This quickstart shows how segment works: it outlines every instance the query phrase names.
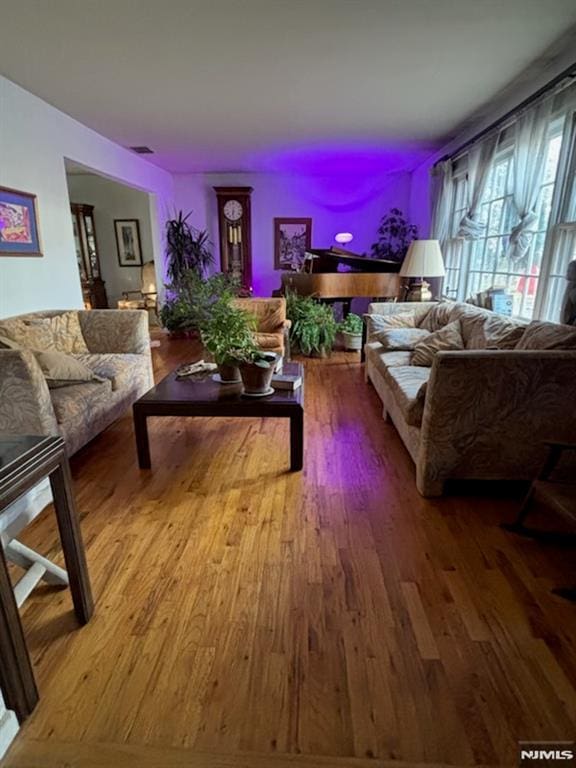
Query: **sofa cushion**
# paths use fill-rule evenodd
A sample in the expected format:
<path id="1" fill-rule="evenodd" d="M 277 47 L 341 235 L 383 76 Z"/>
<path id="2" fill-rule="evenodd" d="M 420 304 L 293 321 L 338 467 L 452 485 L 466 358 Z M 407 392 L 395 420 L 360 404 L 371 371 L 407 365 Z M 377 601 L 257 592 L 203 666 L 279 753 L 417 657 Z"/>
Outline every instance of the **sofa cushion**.
<path id="1" fill-rule="evenodd" d="M 450 322 L 455 319 L 452 315 L 455 309 L 459 306 L 453 302 L 440 302 L 430 309 L 418 324 L 418 327 L 433 332 L 439 330 Z"/>
<path id="2" fill-rule="evenodd" d="M 419 328 L 401 327 L 393 327 L 385 330 L 378 331 L 374 336 L 375 340 L 380 342 L 385 350 L 392 351 L 406 350 L 409 351 L 413 350 L 417 343 L 421 341 L 428 336 L 430 332 L 424 329 Z"/>
<path id="3" fill-rule="evenodd" d="M 35 356 L 38 363 L 50 388 L 54 388 L 92 381 L 101 381 L 105 380 L 78 358 L 60 352 L 48 351 L 46 352 L 36 352 Z"/>
<path id="4" fill-rule="evenodd" d="M 410 365 L 411 351 L 398 351 L 386 352 L 383 346 L 378 342 L 370 342 L 365 345 L 366 360 L 369 360 L 383 376 L 387 367 L 394 365 Z"/>
<path id="5" fill-rule="evenodd" d="M 102 382 L 81 383 L 51 390 L 50 394 L 56 417 L 58 423 L 72 422 L 86 425 L 88 431 L 90 423 L 101 411 L 109 408 L 109 402 L 112 395 L 112 387 L 109 379 Z"/>
<path id="6" fill-rule="evenodd" d="M 387 381 L 398 405 L 407 423 L 411 426 L 420 426 L 424 410 L 426 387 L 431 372 L 431 368 L 407 365 L 389 367 L 387 371 Z"/>
<path id="7" fill-rule="evenodd" d="M 516 347 L 519 350 L 531 350 L 576 349 L 576 327 L 549 322 L 539 321 L 533 321 L 526 328 L 521 338 Z"/>
<path id="8" fill-rule="evenodd" d="M 363 315 L 367 328 L 367 335 L 368 339 L 372 339 L 378 332 L 395 328 L 414 328 L 416 324 L 414 315 L 408 311 L 405 311 L 387 315 L 371 314 Z"/>
<path id="9" fill-rule="evenodd" d="M 456 320 L 437 331 L 430 333 L 428 337 L 417 344 L 412 355 L 411 364 L 415 366 L 432 366 L 435 356 L 439 351 L 456 350 L 460 350 L 464 349 L 464 344 L 461 333 L 460 326 L 460 321 Z"/>
<path id="10" fill-rule="evenodd" d="M 283 351 L 283 337 L 282 333 L 270 333 L 256 332 L 254 335 L 254 341 L 260 349 L 281 352 Z"/>
<path id="11" fill-rule="evenodd" d="M 5 320 L 0 323 L 0 335 L 16 342 L 25 348 L 35 351 L 56 351 L 68 354 L 89 352 L 87 347 L 81 329 L 77 311 L 67 311 L 50 317 L 39 317 L 29 316 L 25 318 L 18 317 Z"/>
<path id="12" fill-rule="evenodd" d="M 73 356 L 99 376 L 110 381 L 112 391 L 146 391 L 149 387 L 149 371 L 147 358 L 143 355 L 126 353 L 106 353 L 92 354 L 91 353 Z"/>
<path id="13" fill-rule="evenodd" d="M 4 349 L 21 350 L 22 346 L 17 342 L 12 339 L 5 336 L 0 335 L 0 349 Z"/>
<path id="14" fill-rule="evenodd" d="M 484 312 L 475 312 L 463 315 L 461 319 L 461 330 L 464 343 L 466 349 L 514 349 L 521 338 L 526 327 L 526 322 L 515 320 L 486 311 Z"/>

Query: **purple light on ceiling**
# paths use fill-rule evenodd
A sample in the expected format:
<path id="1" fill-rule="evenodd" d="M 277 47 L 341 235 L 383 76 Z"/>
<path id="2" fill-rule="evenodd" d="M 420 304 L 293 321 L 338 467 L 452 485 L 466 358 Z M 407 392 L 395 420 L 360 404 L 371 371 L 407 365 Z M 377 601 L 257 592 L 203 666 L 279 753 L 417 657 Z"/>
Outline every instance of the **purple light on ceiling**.
<path id="1" fill-rule="evenodd" d="M 252 162 L 258 170 L 268 172 L 302 174 L 309 176 L 371 176 L 412 170 L 426 160 L 434 152 L 435 147 L 429 144 L 401 143 L 403 142 L 387 143 L 363 142 L 320 143 L 269 149 L 252 158 Z"/>

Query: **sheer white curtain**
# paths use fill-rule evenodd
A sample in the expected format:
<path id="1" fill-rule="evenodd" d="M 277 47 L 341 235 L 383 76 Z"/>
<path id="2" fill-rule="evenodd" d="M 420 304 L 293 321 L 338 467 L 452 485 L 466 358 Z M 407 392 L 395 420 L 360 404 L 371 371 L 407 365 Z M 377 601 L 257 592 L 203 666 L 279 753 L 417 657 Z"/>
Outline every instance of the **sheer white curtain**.
<path id="1" fill-rule="evenodd" d="M 553 103 L 551 96 L 519 116 L 514 127 L 515 137 L 513 155 L 513 204 L 519 220 L 511 232 L 507 256 L 516 264 L 523 259 L 531 245 L 533 234 L 532 230 L 538 219 L 536 209 L 540 189 L 545 169 L 547 150 L 547 137 Z"/>
<path id="2" fill-rule="evenodd" d="M 431 237 L 438 240 L 442 248 L 451 235 L 450 229 L 453 203 L 453 165 L 452 160 L 447 160 L 437 164 L 434 169 L 432 177 L 432 210 Z"/>
<path id="3" fill-rule="evenodd" d="M 474 239 L 483 235 L 486 224 L 478 219 L 482 197 L 486 184 L 499 137 L 498 132 L 471 147 L 468 153 L 467 192 L 467 210 L 460 223 L 457 236 L 466 239 Z"/>

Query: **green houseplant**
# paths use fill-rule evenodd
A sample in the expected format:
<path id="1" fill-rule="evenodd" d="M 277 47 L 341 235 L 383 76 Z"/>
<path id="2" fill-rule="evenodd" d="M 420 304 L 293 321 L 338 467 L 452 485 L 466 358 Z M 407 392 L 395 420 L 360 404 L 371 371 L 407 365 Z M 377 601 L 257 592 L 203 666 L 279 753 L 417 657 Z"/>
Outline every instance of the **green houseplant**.
<path id="1" fill-rule="evenodd" d="M 320 302 L 311 296 L 300 296 L 290 291 L 287 295 L 287 317 L 291 320 L 292 324 L 290 335 L 291 344 L 306 356 L 327 356 L 331 351 L 336 338 L 337 326 L 331 307 Z"/>
<path id="2" fill-rule="evenodd" d="M 218 367 L 222 383 L 240 382 L 240 373 L 239 366 L 241 362 L 249 359 L 254 355 L 256 350 L 253 338 L 253 332 L 256 326 L 256 319 L 248 312 L 232 305 L 230 296 L 225 294 L 211 305 L 209 313 L 203 320 L 201 326 L 202 342 L 207 351 L 211 353 Z"/>
<path id="3" fill-rule="evenodd" d="M 350 350 L 357 351 L 361 349 L 362 341 L 363 323 L 362 318 L 358 315 L 350 312 L 343 321 L 338 326 L 338 330 L 342 336 L 342 338 L 345 349 Z"/>
<path id="4" fill-rule="evenodd" d="M 277 354 L 273 352 L 262 351 L 253 344 L 251 348 L 247 347 L 237 353 L 237 361 L 244 389 L 244 394 L 250 396 L 263 396 L 271 393 L 271 382 L 277 359 Z"/>
<path id="5" fill-rule="evenodd" d="M 173 335 L 198 332 L 209 317 L 212 305 L 222 297 L 227 296 L 231 298 L 237 295 L 239 288 L 239 283 L 223 273 L 216 273 L 206 278 L 195 269 L 186 269 L 181 273 L 177 282 L 166 286 L 166 298 L 160 312 L 160 318 L 163 326 Z"/>
<path id="6" fill-rule="evenodd" d="M 185 215 L 180 209 L 174 217 L 166 221 L 166 247 L 167 275 L 172 283 L 178 283 L 184 274 L 191 269 L 202 275 L 213 261 L 212 250 L 212 244 L 206 230 L 200 230 L 191 225 L 189 221 L 192 211 Z"/>

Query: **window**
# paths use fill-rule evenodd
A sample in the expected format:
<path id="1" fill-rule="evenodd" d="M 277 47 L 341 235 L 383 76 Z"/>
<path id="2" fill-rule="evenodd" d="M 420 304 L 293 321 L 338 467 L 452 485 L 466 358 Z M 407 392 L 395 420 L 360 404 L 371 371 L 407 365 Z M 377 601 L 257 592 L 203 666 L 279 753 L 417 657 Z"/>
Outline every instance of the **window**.
<path id="1" fill-rule="evenodd" d="M 550 239 L 550 264 L 548 272 L 548 284 L 542 303 L 543 307 L 541 314 L 544 319 L 555 321 L 559 320 L 566 283 L 565 276 L 569 262 L 576 259 L 576 115 L 569 129 L 570 134 L 567 139 L 569 146 L 565 151 L 566 179 L 564 185 L 565 193 L 560 195 L 558 206 L 560 212 L 558 216 L 558 223 L 553 227 Z"/>
<path id="2" fill-rule="evenodd" d="M 513 314 L 530 319 L 533 315 L 544 251 L 562 139 L 562 122 L 554 124 L 549 134 L 546 159 L 546 167 L 538 198 L 537 210 L 538 219 L 529 251 L 521 263 L 513 263 L 507 256 L 510 234 L 517 220 L 513 199 L 513 154 L 510 146 L 498 152 L 494 160 L 482 198 L 479 218 L 485 225 L 484 235 L 479 238 L 449 245 L 450 262 L 447 267 L 446 287 L 453 291 L 452 295 L 463 300 L 492 287 L 505 288 L 514 298 Z M 453 236 L 457 232 L 459 223 L 466 210 L 465 179 L 455 179 L 456 199 L 452 227 Z M 463 190 L 458 198 L 458 189 Z"/>
<path id="3" fill-rule="evenodd" d="M 454 178 L 454 207 L 451 215 L 450 226 L 450 238 L 444 245 L 444 257 L 446 274 L 444 282 L 444 291 L 449 298 L 455 299 L 459 297 L 459 291 L 462 269 L 462 253 L 464 242 L 456 236 L 459 228 L 460 222 L 466 211 L 467 189 L 467 179 L 465 173 L 461 173 Z"/>
<path id="4" fill-rule="evenodd" d="M 544 318 L 553 321 L 559 320 L 566 283 L 565 275 L 569 262 L 576 259 L 576 222 L 558 225 L 555 233 L 552 264 L 549 276 L 547 298 L 544 314 Z"/>
<path id="5" fill-rule="evenodd" d="M 547 138 L 544 173 L 539 187 L 535 212 L 537 216 L 529 249 L 522 260 L 514 262 L 507 256 L 511 232 L 518 220 L 513 198 L 514 164 L 514 131 L 506 128 L 491 165 L 480 205 L 479 218 L 485 226 L 482 236 L 472 241 L 456 237 L 467 208 L 466 155 L 454 161 L 450 238 L 443 243 L 446 272 L 444 291 L 449 298 L 465 300 L 491 287 L 503 288 L 513 296 L 513 314 L 528 319 L 539 317 L 557 320 L 563 298 L 567 265 L 576 255 L 576 87 L 572 86 L 562 91 L 555 105 L 555 115 L 549 126 Z"/>

